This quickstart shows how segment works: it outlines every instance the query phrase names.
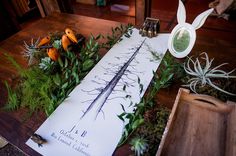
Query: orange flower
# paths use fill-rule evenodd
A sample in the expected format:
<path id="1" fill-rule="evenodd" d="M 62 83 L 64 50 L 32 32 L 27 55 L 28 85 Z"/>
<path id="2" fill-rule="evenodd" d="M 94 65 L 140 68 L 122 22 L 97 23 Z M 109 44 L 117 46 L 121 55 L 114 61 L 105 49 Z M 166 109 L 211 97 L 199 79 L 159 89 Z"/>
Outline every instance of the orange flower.
<path id="1" fill-rule="evenodd" d="M 59 53 L 56 48 L 53 47 L 53 48 L 48 49 L 48 52 L 47 53 L 50 58 L 54 61 L 57 61 L 60 55 L 59 54 Z"/>
<path id="2" fill-rule="evenodd" d="M 74 33 L 71 29 L 67 28 L 66 27 L 65 32 L 66 34 L 71 41 L 75 43 L 78 43 L 78 41 Z"/>
<path id="3" fill-rule="evenodd" d="M 51 36 L 47 36 L 43 38 L 42 38 L 37 46 L 38 47 L 40 47 L 41 46 L 49 43 L 51 38 L 49 37 Z"/>
<path id="4" fill-rule="evenodd" d="M 71 43 L 70 41 L 67 36 L 67 35 L 64 34 L 62 37 L 62 42 L 61 40 L 63 48 L 66 52 L 68 47 Z"/>

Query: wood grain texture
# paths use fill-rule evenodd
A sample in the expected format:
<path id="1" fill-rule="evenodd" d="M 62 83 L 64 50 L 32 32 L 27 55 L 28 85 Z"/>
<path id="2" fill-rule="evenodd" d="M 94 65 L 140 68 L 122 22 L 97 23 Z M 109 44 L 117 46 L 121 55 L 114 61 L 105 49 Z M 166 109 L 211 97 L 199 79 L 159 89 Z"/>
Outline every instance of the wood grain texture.
<path id="1" fill-rule="evenodd" d="M 232 111 L 227 117 L 227 130 L 226 141 L 227 139 L 226 145 L 225 156 L 235 156 L 236 154 L 236 126 L 235 122 L 236 118 L 236 107 L 234 107 Z M 232 105 L 236 103 L 230 102 L 226 103 L 230 105 Z"/>
<path id="2" fill-rule="evenodd" d="M 235 154 L 235 136 L 235 124 L 233 123 L 235 120 L 235 103 L 227 104 L 223 103 L 208 96 L 204 96 L 194 95 L 190 94 L 184 90 L 180 89 L 170 116 L 169 121 L 167 125 L 166 132 L 162 140 L 160 147 L 158 151 L 157 156 L 200 156 L 231 156 Z"/>
<path id="3" fill-rule="evenodd" d="M 21 53 L 23 50 L 23 41 L 29 42 L 32 38 L 45 37 L 49 32 L 62 31 L 67 27 L 73 29 L 76 33 L 80 33 L 87 37 L 92 33 L 94 35 L 111 33 L 111 28 L 120 25 L 120 23 L 112 21 L 104 20 L 82 16 L 65 14 L 61 13 L 62 14 L 54 14 L 46 18 L 42 19 L 4 41 L 0 43 L 0 108 L 6 103 L 7 93 L 3 81 L 14 82 L 14 78 L 17 77 L 17 72 L 3 56 L 4 52 L 8 53 L 14 57 L 16 61 L 26 67 L 28 62 L 23 58 Z M 39 155 L 33 150 L 24 144 L 26 141 L 35 130 L 42 124 L 46 117 L 42 112 L 35 113 L 29 120 L 23 121 L 27 110 L 22 109 L 15 112 L 5 112 L 0 109 L 0 135 L 7 139 L 12 144 L 22 150 L 27 154 L 32 155 Z M 210 57 L 215 57 L 216 63 L 230 62 L 226 69 L 231 69 L 236 66 L 235 56 L 236 54 L 236 40 L 224 40 L 217 38 L 210 38 L 200 34 L 197 38 L 196 45 L 195 45 L 191 54 L 198 54 L 204 51 L 207 52 Z M 166 89 L 160 91 L 157 97 L 160 103 L 172 108 L 176 95 L 181 84 L 176 84 Z M 129 146 L 126 145 L 116 150 L 114 154 L 116 156 L 123 156 L 130 155 Z M 172 18 L 172 15 L 167 17 Z M 220 117 L 219 120 L 223 120 Z"/>
<path id="4" fill-rule="evenodd" d="M 145 19 L 145 0 L 136 0 L 135 3 L 136 7 L 135 8 L 135 24 L 139 26 L 141 26 L 143 23 Z"/>

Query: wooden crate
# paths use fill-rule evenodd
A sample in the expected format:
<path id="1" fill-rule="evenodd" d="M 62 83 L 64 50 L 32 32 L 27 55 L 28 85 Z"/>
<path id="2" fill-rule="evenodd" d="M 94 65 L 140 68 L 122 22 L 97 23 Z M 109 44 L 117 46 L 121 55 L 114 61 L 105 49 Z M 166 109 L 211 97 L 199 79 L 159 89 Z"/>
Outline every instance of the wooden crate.
<path id="1" fill-rule="evenodd" d="M 156 156 L 236 156 L 236 103 L 230 102 L 224 103 L 212 97 L 204 95 L 190 94 L 188 90 L 184 89 L 180 89 L 175 101 L 173 108 L 171 113 Z"/>

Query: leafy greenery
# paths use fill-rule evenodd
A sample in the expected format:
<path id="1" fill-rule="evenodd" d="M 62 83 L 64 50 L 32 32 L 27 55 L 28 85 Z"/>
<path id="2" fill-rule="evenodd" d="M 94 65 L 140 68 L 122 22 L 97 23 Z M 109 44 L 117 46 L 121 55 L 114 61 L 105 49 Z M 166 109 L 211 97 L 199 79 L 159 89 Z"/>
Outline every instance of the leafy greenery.
<path id="1" fill-rule="evenodd" d="M 128 120 L 127 124 L 125 126 L 123 134 L 121 139 L 118 145 L 119 146 L 123 145 L 129 138 L 133 136 L 133 132 L 134 134 L 138 128 L 139 127 L 145 123 L 146 124 L 144 116 L 146 112 L 152 110 L 156 107 L 156 103 L 155 99 L 156 95 L 161 88 L 165 88 L 169 86 L 174 77 L 174 73 L 176 73 L 176 71 L 181 71 L 181 65 L 177 62 L 175 60 L 168 52 L 164 57 L 159 68 L 161 73 L 159 77 L 158 74 L 154 72 L 154 77 L 145 96 L 142 98 L 140 103 L 136 104 L 134 113 L 128 113 L 124 111 L 123 113 L 118 116 L 122 121 Z M 156 126 L 158 125 L 164 128 L 167 121 L 168 115 L 166 116 L 160 116 L 164 118 L 157 119 L 160 120 L 162 119 L 166 122 L 159 122 Z M 181 75 L 176 75 L 177 78 Z M 183 72 L 178 72 L 179 74 Z"/>
<path id="2" fill-rule="evenodd" d="M 8 102 L 5 106 L 4 109 L 7 110 L 14 110 L 18 108 L 19 104 L 18 97 L 17 99 L 17 94 L 14 92 L 12 90 L 8 84 L 9 83 L 5 82 L 5 85 L 7 89 L 8 95 L 9 93 L 8 98 Z"/>
<path id="3" fill-rule="evenodd" d="M 44 111 L 46 115 L 50 115 L 64 99 L 68 97 L 69 93 L 73 90 L 75 86 L 79 84 L 81 81 L 87 74 L 96 64 L 100 59 L 99 52 L 101 48 L 109 49 L 117 42 L 123 33 L 128 37 L 130 33 L 130 25 L 126 26 L 121 25 L 121 26 L 112 29 L 112 34 L 107 36 L 107 42 L 99 44 L 98 40 L 105 37 L 101 35 L 94 37 L 92 34 L 85 44 L 71 44 L 66 52 L 62 47 L 61 38 L 63 34 L 59 32 L 50 34 L 51 39 L 49 45 L 44 47 L 48 48 L 52 47 L 56 48 L 60 55 L 58 61 L 53 61 L 48 57 L 46 55 L 46 49 L 35 49 L 39 40 L 37 40 L 34 44 L 32 39 L 30 46 L 25 43 L 26 52 L 25 53 L 27 57 L 31 60 L 29 68 L 27 69 L 22 68 L 12 57 L 6 54 L 6 57 L 18 71 L 20 76 L 20 84 L 15 88 L 11 89 L 6 82 L 6 86 L 8 91 L 8 102 L 5 107 L 6 109 L 11 110 L 17 109 L 21 107 L 25 107 L 29 108 L 29 115 L 36 111 Z M 82 38 L 83 39 L 82 35 L 79 34 L 75 36 Z"/>
<path id="4" fill-rule="evenodd" d="M 105 36 L 107 37 L 102 36 L 102 37 L 107 39 L 107 42 L 103 44 L 103 47 L 107 49 L 110 49 L 114 44 L 123 40 L 122 35 L 123 35 L 128 38 L 131 37 L 133 25 L 131 24 L 129 24 L 125 26 L 123 25 L 117 26 L 119 27 L 112 28 L 112 34 L 110 35 Z"/>
<path id="5" fill-rule="evenodd" d="M 147 143 L 149 146 L 149 148 L 145 151 L 144 155 L 147 156 L 152 156 L 156 154 L 158 148 L 164 132 L 166 125 L 170 112 L 171 111 L 167 108 L 161 105 L 158 106 L 145 112 L 144 117 L 144 121 L 145 121 L 137 130 L 134 134 L 135 135 L 144 137 L 147 141 Z"/>
<path id="6" fill-rule="evenodd" d="M 55 62 L 53 62 L 49 57 L 45 57 L 41 59 L 41 63 L 39 63 L 39 68 L 45 70 L 43 71 L 51 72 L 53 70 Z"/>
<path id="7" fill-rule="evenodd" d="M 30 68 L 26 69 L 22 68 L 10 55 L 6 55 L 7 58 L 12 64 L 19 72 L 20 77 L 21 81 L 17 88 L 13 91 L 6 85 L 8 89 L 8 102 L 5 107 L 13 110 L 21 107 L 25 107 L 29 108 L 29 113 L 32 114 L 33 112 L 43 110 L 49 116 L 55 109 L 69 94 L 73 89 L 89 71 L 99 60 L 98 53 L 99 49 L 97 42 L 92 36 L 86 46 L 81 52 L 79 58 L 75 53 L 71 52 L 64 52 L 62 48 L 57 46 L 61 46 L 60 41 L 54 42 L 53 46 L 56 46 L 61 54 L 60 61 L 54 62 L 48 57 L 44 57 L 40 59 L 40 63 L 32 65 Z M 16 96 L 21 95 L 23 96 Z"/>

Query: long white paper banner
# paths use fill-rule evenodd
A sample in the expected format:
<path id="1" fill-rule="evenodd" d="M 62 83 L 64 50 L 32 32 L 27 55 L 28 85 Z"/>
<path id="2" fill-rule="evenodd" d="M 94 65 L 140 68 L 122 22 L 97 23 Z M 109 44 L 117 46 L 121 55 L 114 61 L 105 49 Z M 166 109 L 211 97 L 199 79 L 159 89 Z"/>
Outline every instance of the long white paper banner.
<path id="1" fill-rule="evenodd" d="M 121 137 L 124 126 L 124 124 L 117 116 L 124 112 L 121 106 L 122 104 L 126 112 L 132 112 L 135 104 L 139 102 L 150 82 L 153 76 L 153 71 L 156 71 L 162 59 L 157 60 L 153 55 L 154 54 L 163 57 L 167 50 L 168 34 L 160 34 L 156 37 L 151 39 L 140 36 L 137 29 L 133 29 L 132 36 L 129 38 L 123 37 L 123 40 L 115 45 L 89 73 L 80 84 L 71 92 L 69 96 L 39 128 L 36 132 L 38 134 L 47 140 L 47 143 L 40 147 L 30 139 L 25 143 L 29 146 L 43 155 L 48 156 L 58 155 L 59 156 L 77 156 L 81 155 L 86 156 L 107 156 L 112 155 Z"/>

